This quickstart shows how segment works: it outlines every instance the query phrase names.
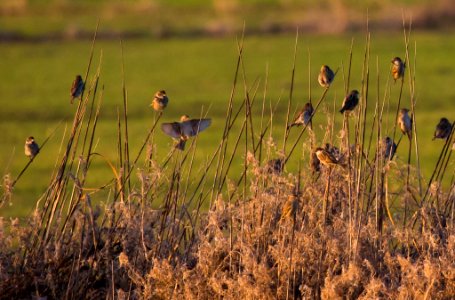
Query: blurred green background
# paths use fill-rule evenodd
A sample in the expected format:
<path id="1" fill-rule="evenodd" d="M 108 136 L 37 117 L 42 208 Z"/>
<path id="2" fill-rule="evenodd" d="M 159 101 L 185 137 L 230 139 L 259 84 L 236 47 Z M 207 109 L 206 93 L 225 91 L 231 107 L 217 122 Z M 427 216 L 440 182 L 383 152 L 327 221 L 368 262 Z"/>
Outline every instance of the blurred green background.
<path id="1" fill-rule="evenodd" d="M 312 87 L 312 97 L 315 102 L 323 92 L 317 83 L 317 75 L 321 64 L 327 64 L 340 71 L 319 115 L 314 118 L 318 142 L 325 142 L 323 134 L 327 121 L 327 112 L 332 111 L 334 100 L 338 109 L 344 95 L 344 85 L 341 67 L 348 64 L 350 44 L 354 40 L 351 87 L 360 89 L 364 55 L 367 11 L 371 33 L 369 114 L 370 120 L 377 97 L 382 101 L 390 73 L 390 60 L 395 56 L 406 56 L 402 28 L 402 13 L 408 18 L 412 15 L 413 28 L 410 44 L 412 57 L 416 46 L 416 113 L 423 175 L 428 180 L 444 142 L 431 140 L 436 124 L 443 115 L 453 121 L 455 114 L 455 89 L 451 89 L 455 76 L 455 42 L 453 26 L 455 9 L 449 0 L 433 1 L 413 0 L 389 1 L 365 1 L 359 6 L 358 1 L 226 0 L 204 1 L 199 0 L 167 1 L 12 0 L 3 0 L 0 5 L 0 131 L 2 135 L 0 153 L 1 174 L 10 174 L 13 179 L 28 161 L 22 151 L 25 138 L 32 134 L 39 144 L 63 121 L 55 134 L 15 187 L 12 201 L 0 208 L 0 216 L 24 216 L 30 212 L 50 181 L 65 129 L 70 127 L 76 105 L 69 105 L 69 89 L 76 74 L 86 74 L 93 32 L 100 19 L 99 33 L 90 79 L 96 70 L 102 52 L 101 84 L 104 88 L 103 104 L 96 141 L 96 151 L 116 162 L 117 110 L 122 104 L 122 65 L 120 40 L 123 40 L 126 84 L 129 102 L 129 130 L 131 154 L 135 157 L 156 115 L 149 106 L 155 92 L 164 88 L 170 97 L 170 104 L 161 121 L 175 121 L 184 113 L 197 118 L 203 108 L 213 120 L 212 126 L 201 135 L 198 141 L 197 166 L 201 168 L 216 148 L 221 137 L 227 104 L 231 91 L 237 59 L 237 44 L 244 22 L 246 30 L 244 58 L 248 89 L 259 79 L 258 94 L 254 110 L 257 123 L 259 119 L 265 80 L 268 81 L 266 99 L 267 107 L 281 99 L 274 122 L 274 139 L 280 148 L 291 79 L 296 27 L 299 33 L 292 113 L 308 101 L 308 81 Z M 97 187 L 107 183 L 113 175 L 104 162 L 95 159 L 89 173 L 88 186 Z M 171 139 L 158 130 L 153 137 L 159 162 L 167 154 L 172 145 Z M 390 85 L 390 107 L 395 107 L 399 92 L 399 83 Z M 405 82 L 402 105 L 409 108 L 409 86 Z M 235 101 L 237 105 L 243 100 L 243 83 L 237 86 Z M 405 147 L 399 149 L 397 161 L 406 161 L 407 142 L 403 141 Z M 239 154 L 237 166 L 232 171 L 231 178 L 237 178 L 243 158 Z M 307 155 L 299 151 L 287 169 L 294 170 L 298 159 Z M 389 132 L 393 125 L 394 111 L 385 119 Z M 311 54 L 311 78 L 308 77 L 308 49 Z M 337 133 L 343 117 L 336 112 Z M 379 73 L 379 97 L 377 93 L 377 73 Z M 293 130 L 290 140 L 296 139 L 297 133 Z M 308 151 L 309 145 L 305 142 L 304 151 Z"/>

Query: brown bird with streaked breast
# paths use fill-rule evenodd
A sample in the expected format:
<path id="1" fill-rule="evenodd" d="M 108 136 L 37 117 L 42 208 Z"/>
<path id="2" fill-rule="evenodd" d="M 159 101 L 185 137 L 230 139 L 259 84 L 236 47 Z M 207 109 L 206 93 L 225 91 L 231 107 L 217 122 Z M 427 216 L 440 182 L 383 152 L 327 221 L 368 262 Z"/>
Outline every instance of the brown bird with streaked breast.
<path id="1" fill-rule="evenodd" d="M 438 138 L 439 139 L 447 139 L 449 136 L 452 130 L 452 125 L 449 121 L 448 119 L 443 117 L 444 118 L 441 118 L 439 123 L 437 124 L 433 139 L 434 140 Z"/>
<path id="2" fill-rule="evenodd" d="M 309 102 L 305 104 L 303 109 L 298 113 L 294 119 L 294 120 L 289 126 L 288 124 L 288 129 L 294 126 L 297 126 L 306 125 L 310 123 L 314 109 L 311 103 Z"/>
<path id="3" fill-rule="evenodd" d="M 325 65 L 322 65 L 320 72 L 318 76 L 318 81 L 321 86 L 325 88 L 328 88 L 333 81 L 335 76 L 335 73 L 331 70 L 329 66 Z"/>
<path id="4" fill-rule="evenodd" d="M 316 147 L 315 153 L 319 161 L 324 165 L 329 167 L 340 164 L 340 163 L 334 155 L 325 149 L 320 147 L 318 147 L 317 149 Z"/>
<path id="5" fill-rule="evenodd" d="M 25 155 L 31 159 L 33 159 L 39 152 L 39 147 L 37 143 L 35 141 L 33 136 L 31 136 L 27 138 L 25 142 L 24 151 Z"/>
<path id="6" fill-rule="evenodd" d="M 404 77 L 405 70 L 406 66 L 404 62 L 398 57 L 394 57 L 396 58 L 393 58 L 391 62 L 392 62 L 393 66 L 392 67 L 392 75 L 395 81 L 399 79 Z"/>
<path id="7" fill-rule="evenodd" d="M 164 133 L 178 140 L 178 142 L 175 147 L 180 150 L 184 150 L 186 142 L 189 138 L 195 136 L 200 132 L 208 128 L 211 124 L 211 119 L 189 119 L 189 116 L 184 115 L 180 118 L 180 122 L 166 123 L 161 124 L 161 128 Z"/>
<path id="8" fill-rule="evenodd" d="M 346 111 L 352 111 L 357 105 L 359 101 L 359 93 L 357 90 L 353 90 L 344 98 L 341 110 L 340 109 L 340 113 L 344 113 Z"/>
<path id="9" fill-rule="evenodd" d="M 169 101 L 168 97 L 165 91 L 163 90 L 159 90 L 161 91 L 156 92 L 152 101 L 151 105 L 155 111 L 159 111 L 160 112 L 164 110 L 167 106 Z"/>
<path id="10" fill-rule="evenodd" d="M 412 120 L 410 116 L 408 114 L 409 110 L 405 108 L 401 108 L 399 114 L 398 119 L 397 121 L 399 126 L 402 133 L 407 135 L 409 139 L 410 141 L 412 137 Z"/>
<path id="11" fill-rule="evenodd" d="M 280 220 L 283 221 L 287 219 L 294 220 L 299 207 L 299 203 L 298 199 L 299 198 L 294 195 L 289 195 L 287 200 L 284 204 L 282 208 L 281 216 Z"/>
<path id="12" fill-rule="evenodd" d="M 80 97 L 85 88 L 85 83 L 84 83 L 82 78 L 81 75 L 77 75 L 75 79 L 72 84 L 70 92 L 71 99 L 70 97 L 70 103 L 72 104 L 76 98 Z"/>

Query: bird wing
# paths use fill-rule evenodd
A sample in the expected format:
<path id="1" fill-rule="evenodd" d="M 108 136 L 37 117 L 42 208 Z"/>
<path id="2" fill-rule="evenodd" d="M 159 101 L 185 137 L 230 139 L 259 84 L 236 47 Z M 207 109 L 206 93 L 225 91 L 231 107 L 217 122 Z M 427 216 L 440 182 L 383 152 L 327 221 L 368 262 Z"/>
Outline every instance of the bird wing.
<path id="1" fill-rule="evenodd" d="M 193 120 L 189 120 L 182 123 L 184 130 L 185 135 L 191 137 L 189 136 L 194 136 L 196 135 L 207 128 L 211 125 L 211 119 L 191 119 Z"/>
<path id="2" fill-rule="evenodd" d="M 181 128 L 179 123 L 178 122 L 174 122 L 172 123 L 162 123 L 161 126 L 161 130 L 166 134 L 174 138 L 179 139 L 181 136 Z"/>

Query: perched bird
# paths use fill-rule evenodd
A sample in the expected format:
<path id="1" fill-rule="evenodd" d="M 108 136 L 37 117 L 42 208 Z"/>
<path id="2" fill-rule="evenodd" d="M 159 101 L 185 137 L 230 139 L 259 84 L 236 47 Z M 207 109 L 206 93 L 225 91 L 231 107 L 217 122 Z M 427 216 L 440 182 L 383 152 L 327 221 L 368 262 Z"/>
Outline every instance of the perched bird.
<path id="1" fill-rule="evenodd" d="M 293 194 L 288 197 L 288 199 L 284 204 L 282 208 L 281 216 L 280 220 L 290 219 L 292 220 L 295 218 L 297 210 L 298 210 L 299 204 L 298 198 L 294 195 Z"/>
<path id="2" fill-rule="evenodd" d="M 383 141 L 383 155 L 384 159 L 388 160 L 392 160 L 394 156 L 397 149 L 397 145 L 391 138 L 387 136 Z"/>
<path id="3" fill-rule="evenodd" d="M 267 166 L 267 172 L 270 173 L 280 174 L 282 172 L 284 165 L 284 164 L 283 160 L 278 158 L 279 159 L 272 159 L 268 161 Z"/>
<path id="4" fill-rule="evenodd" d="M 318 80 L 319 84 L 323 87 L 328 88 L 333 81 L 335 76 L 335 73 L 331 70 L 329 66 L 325 65 L 322 65 L 320 72 L 318 76 Z"/>
<path id="5" fill-rule="evenodd" d="M 85 87 L 85 83 L 84 83 L 82 78 L 81 75 L 77 75 L 75 79 L 72 84 L 72 86 L 70 92 L 71 98 L 70 100 L 71 104 L 73 103 L 74 99 L 80 97 Z"/>
<path id="6" fill-rule="evenodd" d="M 408 114 L 409 110 L 405 108 L 404 108 L 400 110 L 397 122 L 401 129 L 402 133 L 407 135 L 409 139 L 411 139 L 412 133 L 412 120 L 409 116 Z"/>
<path id="7" fill-rule="evenodd" d="M 297 114 L 293 122 L 289 125 L 288 124 L 288 129 L 293 126 L 307 125 L 310 122 L 312 114 L 313 114 L 314 110 L 312 104 L 308 102 L 308 103 L 305 104 L 303 109 Z"/>
<path id="8" fill-rule="evenodd" d="M 352 111 L 357 105 L 359 101 L 359 92 L 356 90 L 352 90 L 344 99 L 340 113 L 344 113 L 346 111 Z"/>
<path id="9" fill-rule="evenodd" d="M 180 122 L 166 123 L 161 124 L 161 128 L 164 133 L 174 138 L 180 140 L 175 147 L 180 150 L 184 150 L 185 144 L 189 137 L 196 136 L 200 132 L 204 130 L 209 127 L 211 123 L 211 119 L 189 119 L 189 116 L 184 115 L 180 118 Z"/>
<path id="10" fill-rule="evenodd" d="M 452 124 L 447 120 L 449 119 L 442 117 L 444 118 L 441 118 L 438 124 L 437 124 L 433 139 L 434 141 L 436 138 L 443 139 L 447 139 L 449 136 L 452 130 Z"/>
<path id="11" fill-rule="evenodd" d="M 323 165 L 328 166 L 333 166 L 339 164 L 339 162 L 333 154 L 325 149 L 320 147 L 316 148 L 315 152 L 318 159 Z"/>
<path id="12" fill-rule="evenodd" d="M 33 159 L 39 152 L 39 147 L 37 143 L 35 141 L 33 136 L 31 136 L 26 139 L 24 149 L 25 155 L 31 159 Z"/>
<path id="13" fill-rule="evenodd" d="M 155 111 L 163 111 L 166 107 L 168 103 L 169 100 L 167 95 L 165 91 L 163 90 L 159 90 L 161 91 L 156 92 L 152 101 L 152 104 L 149 106 L 152 106 Z"/>
<path id="14" fill-rule="evenodd" d="M 403 78 L 405 70 L 405 63 L 398 57 L 394 57 L 396 58 L 393 58 L 391 62 L 392 62 L 393 66 L 392 67 L 392 75 L 395 81 L 400 78 Z"/>

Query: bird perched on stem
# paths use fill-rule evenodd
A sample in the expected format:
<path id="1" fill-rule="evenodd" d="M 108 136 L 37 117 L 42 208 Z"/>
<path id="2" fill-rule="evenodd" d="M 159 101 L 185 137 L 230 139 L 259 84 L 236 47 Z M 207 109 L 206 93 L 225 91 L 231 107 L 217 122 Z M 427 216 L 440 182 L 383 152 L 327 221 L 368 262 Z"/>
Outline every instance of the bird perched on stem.
<path id="1" fill-rule="evenodd" d="M 405 133 L 408 137 L 410 141 L 411 140 L 412 134 L 412 120 L 410 116 L 408 114 L 409 110 L 405 108 L 402 108 L 399 113 L 398 120 L 397 120 L 401 130 L 404 135 Z"/>
<path id="2" fill-rule="evenodd" d="M 322 65 L 320 72 L 318 76 L 318 81 L 321 86 L 325 88 L 328 88 L 333 81 L 335 76 L 335 73 L 331 70 L 329 66 L 325 65 Z"/>
<path id="3" fill-rule="evenodd" d="M 383 156 L 385 160 L 392 160 L 395 154 L 397 148 L 397 144 L 389 137 L 387 136 L 383 141 Z"/>
<path id="4" fill-rule="evenodd" d="M 33 159 L 39 152 L 39 147 L 37 143 L 35 141 L 33 136 L 31 136 L 26 139 L 24 149 L 25 155 L 31 159 Z"/>
<path id="5" fill-rule="evenodd" d="M 299 208 L 299 204 L 298 197 L 297 198 L 294 194 L 288 196 L 288 199 L 284 204 L 282 208 L 281 216 L 280 220 L 291 219 L 289 220 L 294 220 L 298 209 Z"/>
<path id="6" fill-rule="evenodd" d="M 280 174 L 283 170 L 284 166 L 284 162 L 283 159 L 278 158 L 276 159 L 272 159 L 267 162 L 267 172 L 271 174 L 273 173 L 278 174 Z"/>
<path id="7" fill-rule="evenodd" d="M 294 120 L 289 126 L 288 124 L 288 129 L 291 127 L 296 126 L 307 125 L 311 120 L 312 115 L 314 111 L 314 109 L 311 103 L 309 102 L 305 104 L 303 109 L 298 113 L 294 119 Z"/>
<path id="8" fill-rule="evenodd" d="M 161 124 L 161 128 L 164 133 L 178 140 L 178 142 L 175 147 L 180 150 L 184 150 L 186 141 L 191 137 L 196 136 L 200 132 L 204 130 L 209 127 L 211 123 L 211 119 L 189 119 L 190 116 L 184 115 L 180 118 L 180 122 L 166 123 Z"/>
<path id="9" fill-rule="evenodd" d="M 71 97 L 70 100 L 71 105 L 73 103 L 74 99 L 80 97 L 83 91 L 84 91 L 85 85 L 81 76 L 82 75 L 77 75 L 75 79 L 72 84 L 70 92 Z"/>
<path id="10" fill-rule="evenodd" d="M 317 149 L 316 147 L 315 153 L 319 161 L 324 165 L 329 167 L 340 164 L 340 161 L 329 151 L 323 148 L 319 147 Z"/>
<path id="11" fill-rule="evenodd" d="M 435 129 L 433 140 L 437 139 L 435 138 L 443 139 L 447 139 L 449 136 L 452 130 L 452 125 L 449 121 L 448 119 L 443 117 L 440 120 L 436 127 L 436 131 Z"/>
<path id="12" fill-rule="evenodd" d="M 340 113 L 344 113 L 346 111 L 352 111 L 357 105 L 359 101 L 359 92 L 356 90 L 352 90 L 344 99 Z"/>
<path id="13" fill-rule="evenodd" d="M 155 111 L 163 111 L 166 107 L 168 103 L 169 100 L 167 95 L 165 91 L 163 90 L 159 90 L 161 91 L 156 92 L 152 101 L 151 105 Z"/>
<path id="14" fill-rule="evenodd" d="M 404 62 L 398 57 L 394 57 L 396 58 L 393 58 L 391 62 L 392 62 L 393 66 L 392 67 L 392 75 L 395 81 L 399 79 L 404 77 L 405 68 L 406 66 Z"/>

